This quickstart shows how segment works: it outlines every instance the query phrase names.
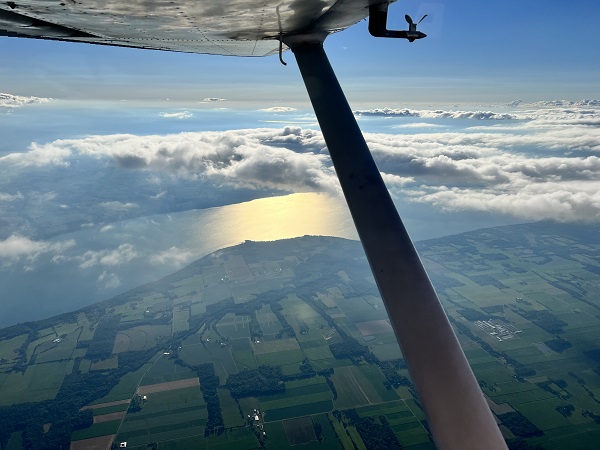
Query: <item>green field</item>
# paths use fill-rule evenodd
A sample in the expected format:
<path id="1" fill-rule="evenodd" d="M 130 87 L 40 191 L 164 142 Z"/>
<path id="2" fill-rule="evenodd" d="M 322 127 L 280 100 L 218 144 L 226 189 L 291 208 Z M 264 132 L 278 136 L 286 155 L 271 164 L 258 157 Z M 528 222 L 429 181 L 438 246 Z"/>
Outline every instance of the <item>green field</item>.
<path id="1" fill-rule="evenodd" d="M 241 370 L 246 369 L 255 369 L 258 365 L 254 353 L 250 350 L 242 350 L 233 352 L 233 358 L 236 364 L 237 368 Z"/>
<path id="2" fill-rule="evenodd" d="M 305 358 L 304 354 L 302 350 L 296 349 L 298 350 L 290 350 L 266 353 L 267 354 L 261 354 L 255 355 L 259 365 L 263 365 L 282 366 L 286 365 L 299 363 Z"/>
<path id="3" fill-rule="evenodd" d="M 3 395 L 0 396 L 0 405 L 7 405 L 25 402 L 34 402 L 53 399 L 60 388 L 69 366 L 68 362 L 49 362 L 51 363 L 37 364 L 28 366 L 24 374 L 16 372 L 13 372 L 8 375 L 2 384 L 2 389 Z"/>
<path id="4" fill-rule="evenodd" d="M 119 431 L 117 441 L 129 441 L 133 446 L 178 437 L 192 436 L 203 433 L 207 418 L 206 406 L 200 389 L 196 387 L 186 388 L 148 394 L 148 400 L 142 404 L 141 412 L 128 412 Z"/>
<path id="5" fill-rule="evenodd" d="M 139 412 L 128 411 L 117 438 L 140 448 L 157 441 L 162 449 L 212 448 L 257 449 L 259 436 L 268 448 L 366 448 L 355 426 L 334 419 L 334 412 L 355 409 L 360 417 L 384 418 L 402 446 L 414 450 L 430 450 L 432 446 L 414 390 L 404 378 L 400 387 L 392 388 L 383 373 L 410 378 L 392 334 L 359 245 L 349 241 L 316 237 L 269 243 L 248 242 L 203 259 L 162 280 L 69 315 L 10 331 L 0 339 L 0 404 L 11 408 L 38 408 L 36 402 L 54 399 L 60 390 L 64 407 L 74 415 L 83 405 L 133 399 L 137 387 L 196 378 L 202 364 L 211 364 L 216 376 L 217 418 L 199 387 L 149 393 Z M 540 431 L 526 441 L 548 448 L 593 448 L 600 432 L 600 304 L 597 288 L 600 281 L 600 244 L 583 243 L 558 225 L 536 224 L 486 230 L 420 244 L 423 258 L 449 317 L 484 392 L 503 411 L 517 410 Z M 231 375 L 263 365 L 279 367 L 271 394 L 259 390 L 233 400 L 226 383 Z M 329 345 L 354 337 L 365 351 L 361 356 L 336 359 Z M 115 421 L 96 424 L 73 434 L 75 440 L 116 431 Z M 17 441 L 33 432 L 9 426 L 0 447 L 18 446 Z M 264 413 L 266 437 L 258 433 L 260 422 L 246 429 L 247 417 L 257 409 Z M 94 416 L 126 411 L 128 403 L 93 409 Z M 213 425 L 221 434 L 211 434 L 209 422 L 223 420 Z M 46 418 L 37 429 L 57 418 Z"/>
<path id="6" fill-rule="evenodd" d="M 168 355 L 163 355 L 162 357 L 158 358 L 152 367 L 145 374 L 140 384 L 141 386 L 180 380 L 197 377 L 197 373 L 190 369 L 182 366 L 175 363 L 173 359 L 169 359 Z"/>
<path id="7" fill-rule="evenodd" d="M 290 339 L 262 340 L 261 339 L 260 343 L 253 343 L 252 348 L 255 354 L 260 356 L 267 355 L 272 353 L 289 352 L 295 350 L 299 350 L 300 346 L 298 342 L 295 338 L 288 338 Z"/>
<path id="8" fill-rule="evenodd" d="M 314 403 L 305 403 L 294 406 L 268 410 L 265 416 L 265 420 L 270 422 L 286 419 L 327 412 L 331 411 L 333 408 L 333 404 L 331 400 L 326 400 L 324 401 L 318 401 Z"/>
<path id="9" fill-rule="evenodd" d="M 218 436 L 210 436 L 206 437 L 199 435 L 170 440 L 158 443 L 158 450 L 196 450 L 200 449 L 221 450 L 253 450 L 257 448 L 258 442 L 254 434 L 250 430 L 236 429 L 234 430 L 229 430 Z"/>
<path id="10" fill-rule="evenodd" d="M 319 414 L 311 416 L 307 416 L 300 418 L 300 425 L 305 424 L 308 437 L 311 433 L 309 426 L 312 427 L 317 423 L 321 428 L 321 437 L 320 441 L 316 440 L 316 435 L 314 439 L 304 443 L 292 445 L 289 439 L 288 421 L 279 422 L 273 422 L 265 424 L 265 428 L 267 435 L 267 448 L 276 450 L 283 449 L 304 449 L 308 450 L 327 449 L 341 449 L 336 433 L 326 414 Z M 311 435 L 315 435 L 313 427 Z M 287 429 L 283 426 L 287 424 Z"/>
<path id="11" fill-rule="evenodd" d="M 83 430 L 79 430 L 72 433 L 71 439 L 74 441 L 92 438 L 106 435 L 115 434 L 119 428 L 121 421 L 117 420 L 113 421 L 104 422 L 92 425 L 91 427 Z"/>
<path id="12" fill-rule="evenodd" d="M 245 421 L 235 400 L 231 396 L 228 390 L 224 389 L 219 389 L 218 394 L 221 406 L 221 409 L 225 428 L 229 428 L 240 427 L 244 425 Z"/>
<path id="13" fill-rule="evenodd" d="M 356 448 L 360 450 L 367 450 L 365 445 L 360 436 L 360 435 L 354 426 L 335 419 L 331 413 L 328 414 L 329 419 L 333 425 L 337 436 L 343 448 L 348 450 Z"/>
<path id="14" fill-rule="evenodd" d="M 98 408 L 93 408 L 92 411 L 94 416 L 99 415 L 108 414 L 116 412 L 126 411 L 129 407 L 129 403 L 124 403 L 122 404 L 109 406 Z"/>
<path id="15" fill-rule="evenodd" d="M 387 391 L 383 384 L 384 377 L 377 368 L 372 366 L 350 366 L 336 368 L 332 377 L 332 381 L 336 387 L 338 394 L 338 398 L 334 401 L 336 409 L 345 409 L 363 405 L 377 403 L 391 400 L 399 398 L 393 390 Z"/>
<path id="16" fill-rule="evenodd" d="M 188 339 L 190 340 L 184 342 L 182 346 L 183 347 L 178 353 L 179 358 L 185 363 L 194 366 L 202 364 L 211 362 L 212 358 L 210 353 L 202 343 L 195 343 L 191 344 L 187 343 L 193 339 Z M 193 341 L 197 340 L 194 336 Z"/>
<path id="17" fill-rule="evenodd" d="M 13 338 L 4 340 L 0 340 L 0 360 L 5 359 L 11 362 L 18 356 L 18 352 L 21 347 L 27 339 L 28 335 L 27 334 L 23 334 Z"/>
<path id="18" fill-rule="evenodd" d="M 126 351 L 137 351 L 149 349 L 155 347 L 159 338 L 165 338 L 171 335 L 171 327 L 164 325 L 146 326 L 135 327 L 119 332 L 116 337 L 113 349 L 113 353 L 118 353 Z"/>
<path id="19" fill-rule="evenodd" d="M 120 379 L 118 384 L 112 388 L 110 392 L 105 396 L 94 401 L 93 404 L 98 404 L 122 400 L 125 399 L 131 399 L 142 378 L 148 369 L 153 365 L 149 362 L 136 371 L 128 373 Z"/>

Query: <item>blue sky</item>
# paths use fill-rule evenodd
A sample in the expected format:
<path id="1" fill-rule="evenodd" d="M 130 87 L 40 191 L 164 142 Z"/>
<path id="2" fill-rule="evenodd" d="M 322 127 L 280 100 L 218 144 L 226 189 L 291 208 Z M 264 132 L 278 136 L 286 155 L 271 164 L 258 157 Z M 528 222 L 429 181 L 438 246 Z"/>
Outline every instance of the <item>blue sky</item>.
<path id="1" fill-rule="evenodd" d="M 600 40 L 596 29 L 600 19 L 600 3 L 590 0 L 573 2 L 532 0 L 486 1 L 462 0 L 435 2 L 398 1 L 391 6 L 390 27 L 405 28 L 404 13 L 410 13 L 416 19 L 426 12 L 431 15 L 420 26 L 430 37 L 414 43 L 369 37 L 365 21 L 327 39 L 326 48 L 351 103 L 398 106 L 403 103 L 503 102 L 516 99 L 535 100 L 555 98 L 579 99 L 594 96 L 600 89 L 600 60 L 597 56 Z M 203 98 L 207 96 L 221 97 L 240 102 L 278 103 L 308 103 L 291 53 L 286 53 L 287 67 L 282 66 L 276 57 L 260 58 L 240 58 L 185 54 L 8 38 L 0 38 L 0 60 L 11 61 L 0 68 L 0 83 L 4 92 L 60 98 L 101 98 L 151 100 L 169 98 L 173 101 Z"/>

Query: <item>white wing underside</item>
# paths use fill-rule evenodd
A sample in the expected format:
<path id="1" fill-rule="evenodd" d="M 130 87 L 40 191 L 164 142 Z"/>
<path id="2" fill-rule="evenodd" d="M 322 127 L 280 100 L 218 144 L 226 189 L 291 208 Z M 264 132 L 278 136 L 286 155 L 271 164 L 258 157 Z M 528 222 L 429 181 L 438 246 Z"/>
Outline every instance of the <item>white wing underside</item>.
<path id="1" fill-rule="evenodd" d="M 235 56 L 266 56 L 278 52 L 280 35 L 313 32 L 333 33 L 346 28 L 367 17 L 369 5 L 383 2 L 380 0 L 220 0 L 14 0 L 0 3 L 0 36 L 26 37 L 162 50 Z"/>

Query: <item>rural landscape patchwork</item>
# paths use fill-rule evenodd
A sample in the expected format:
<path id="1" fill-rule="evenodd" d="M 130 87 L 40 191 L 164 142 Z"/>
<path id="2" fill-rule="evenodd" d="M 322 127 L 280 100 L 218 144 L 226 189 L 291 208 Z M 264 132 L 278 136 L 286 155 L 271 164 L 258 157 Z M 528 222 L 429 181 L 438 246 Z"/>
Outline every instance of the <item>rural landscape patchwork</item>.
<path id="1" fill-rule="evenodd" d="M 170 276 L 74 312 L 39 321 L 20 324 L 0 330 L 0 448 L 105 449 L 109 448 L 160 449 L 399 449 L 422 450 L 435 448 L 420 404 L 359 242 L 337 238 L 307 236 L 271 242 L 247 242 L 203 257 Z M 594 226 L 540 222 L 479 230 L 418 243 L 418 249 L 487 400 L 511 449 L 591 449 L 600 437 L 600 238 Z"/>

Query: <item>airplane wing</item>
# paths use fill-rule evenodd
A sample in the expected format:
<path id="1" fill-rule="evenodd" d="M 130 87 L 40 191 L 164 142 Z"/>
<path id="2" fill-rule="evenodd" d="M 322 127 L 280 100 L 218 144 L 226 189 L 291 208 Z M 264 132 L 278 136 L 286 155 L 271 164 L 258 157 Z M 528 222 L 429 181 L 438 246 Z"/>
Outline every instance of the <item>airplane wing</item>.
<path id="1" fill-rule="evenodd" d="M 0 3 L 0 36 L 23 37 L 172 51 L 235 56 L 267 56 L 277 52 L 279 48 L 279 36 L 310 32 L 323 32 L 328 34 L 342 30 L 367 17 L 370 4 L 381 3 L 376 0 L 193 0 L 126 0 L 14 0 Z"/>

